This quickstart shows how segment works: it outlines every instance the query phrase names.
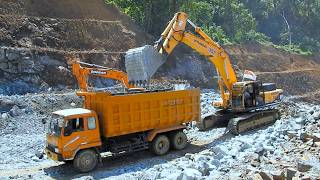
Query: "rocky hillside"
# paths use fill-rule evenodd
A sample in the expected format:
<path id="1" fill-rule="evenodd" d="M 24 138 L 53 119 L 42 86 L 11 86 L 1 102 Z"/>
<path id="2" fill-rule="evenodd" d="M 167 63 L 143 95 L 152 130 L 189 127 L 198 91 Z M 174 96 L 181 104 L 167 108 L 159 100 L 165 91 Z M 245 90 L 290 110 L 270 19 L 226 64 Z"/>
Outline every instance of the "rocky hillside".
<path id="1" fill-rule="evenodd" d="M 310 98 L 320 90 L 320 55 L 307 56 L 289 53 L 275 48 L 257 44 L 249 44 L 245 45 L 233 45 L 224 47 L 230 56 L 236 72 L 241 81 L 243 70 L 249 70 L 253 71 L 258 75 L 258 79 L 264 82 L 273 82 L 277 83 L 279 87 L 284 89 L 286 94 L 295 95 L 306 95 L 306 93 L 310 93 Z M 179 52 L 175 51 L 174 52 L 178 60 L 174 61 L 170 60 L 166 65 L 162 67 L 158 76 L 161 77 L 165 76 L 171 78 L 186 79 L 190 80 L 196 86 L 211 88 L 217 87 L 216 82 L 216 78 L 215 67 L 212 66 L 211 63 L 204 58 L 200 57 L 188 47 L 180 47 Z"/>
<path id="2" fill-rule="evenodd" d="M 76 87 L 76 82 L 73 77 L 66 56 L 75 55 L 84 61 L 117 68 L 124 70 L 123 53 L 129 49 L 151 43 L 156 38 L 148 36 L 125 15 L 112 5 L 107 5 L 101 0 L 86 1 L 82 0 L 68 0 L 64 1 L 52 0 L 0 0 L 0 86 L 0 94 L 22 94 L 28 92 L 34 92 L 46 90 L 50 87 L 60 89 Z M 305 95 L 301 98 L 307 99 L 319 95 L 320 79 L 320 55 L 304 56 L 292 54 L 270 47 L 254 44 L 225 47 L 232 59 L 234 66 L 240 78 L 243 70 L 248 69 L 256 72 L 262 81 L 275 82 L 288 94 L 295 95 Z M 216 70 L 207 60 L 199 56 L 188 47 L 179 46 L 169 58 L 168 62 L 162 67 L 155 77 L 162 79 L 187 79 L 192 85 L 204 88 L 216 88 Z"/>
<path id="3" fill-rule="evenodd" d="M 121 67 L 120 55 L 130 48 L 147 44 L 149 37 L 136 26 L 128 17 L 124 15 L 114 6 L 107 5 L 101 0 L 87 1 L 83 0 L 79 1 L 72 0 L 64 1 L 53 1 L 31 0 L 23 1 L 1 0 L 0 7 L 0 24 L 2 28 L 0 30 L 0 80 L 1 84 L 0 89 L 0 93 L 5 94 L 32 92 L 40 90 L 44 90 L 51 86 L 58 87 L 63 87 L 68 86 L 75 87 L 76 83 L 68 67 L 67 56 L 72 55 L 78 56 L 85 61 L 105 65 L 111 67 Z"/>
<path id="4" fill-rule="evenodd" d="M 271 47 L 261 45 L 253 44 L 254 45 L 238 46 L 227 47 L 229 54 L 230 54 L 234 64 L 240 69 L 243 70 L 248 69 L 254 71 L 258 75 L 258 79 L 262 80 L 264 82 L 273 82 L 277 83 L 280 87 L 284 89 L 287 94 L 294 95 L 298 95 L 315 92 L 320 90 L 320 55 L 307 56 L 301 55 L 293 54 Z"/>

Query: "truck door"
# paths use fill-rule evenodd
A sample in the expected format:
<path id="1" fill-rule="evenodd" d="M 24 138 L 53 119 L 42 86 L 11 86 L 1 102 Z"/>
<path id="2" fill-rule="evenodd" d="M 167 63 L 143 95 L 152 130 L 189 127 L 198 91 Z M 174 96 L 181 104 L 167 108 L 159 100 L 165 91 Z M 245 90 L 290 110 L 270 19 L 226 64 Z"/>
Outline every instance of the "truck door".
<path id="1" fill-rule="evenodd" d="M 100 133 L 99 128 L 99 124 L 98 120 L 95 116 L 85 117 L 87 139 L 88 141 L 88 145 L 91 145 L 89 146 L 94 147 L 101 144 Z"/>
<path id="2" fill-rule="evenodd" d="M 63 145 L 63 158 L 66 159 L 72 159 L 75 154 L 80 147 L 80 146 L 88 143 L 88 138 L 86 133 L 84 133 L 85 131 L 85 122 L 83 117 L 82 117 L 70 119 L 65 120 L 62 143 Z"/>

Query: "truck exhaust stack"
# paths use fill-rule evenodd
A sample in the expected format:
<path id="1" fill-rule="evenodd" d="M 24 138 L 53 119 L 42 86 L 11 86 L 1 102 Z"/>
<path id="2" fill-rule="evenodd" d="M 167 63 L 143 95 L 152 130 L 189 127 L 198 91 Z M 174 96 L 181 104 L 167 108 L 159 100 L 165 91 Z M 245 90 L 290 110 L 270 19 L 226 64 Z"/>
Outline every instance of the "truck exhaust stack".
<path id="1" fill-rule="evenodd" d="M 128 76 L 129 82 L 131 84 L 142 84 L 148 82 L 162 64 L 164 64 L 166 57 L 165 55 L 159 53 L 154 47 L 149 45 L 145 45 L 145 46 L 128 50 L 126 53 L 125 58 L 125 65 Z"/>

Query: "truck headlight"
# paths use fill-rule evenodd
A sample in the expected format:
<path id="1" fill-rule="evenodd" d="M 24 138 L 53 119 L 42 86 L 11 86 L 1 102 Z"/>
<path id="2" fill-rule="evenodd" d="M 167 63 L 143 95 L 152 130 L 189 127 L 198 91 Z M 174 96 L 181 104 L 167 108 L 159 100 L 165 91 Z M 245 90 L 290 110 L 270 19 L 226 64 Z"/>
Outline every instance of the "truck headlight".
<path id="1" fill-rule="evenodd" d="M 59 153 L 59 149 L 58 148 L 54 148 L 55 153 Z"/>

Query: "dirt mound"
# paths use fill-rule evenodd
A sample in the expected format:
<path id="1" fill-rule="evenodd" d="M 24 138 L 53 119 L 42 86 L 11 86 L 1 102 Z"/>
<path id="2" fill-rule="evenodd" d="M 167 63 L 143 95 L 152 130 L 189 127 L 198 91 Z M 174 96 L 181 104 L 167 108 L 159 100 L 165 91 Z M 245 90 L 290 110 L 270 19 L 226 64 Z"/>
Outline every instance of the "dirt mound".
<path id="1" fill-rule="evenodd" d="M 86 1 L 82 0 L 78 1 L 74 0 L 61 1 L 55 0 L 46 1 L 38 0 L 20 0 L 16 1 L 10 0 L 1 0 L 0 7 L 0 46 L 1 44 L 0 53 L 0 93 L 5 94 L 10 94 L 31 92 L 35 92 L 53 87 L 60 89 L 66 87 L 75 87 L 76 82 L 71 73 L 68 60 L 65 58 L 71 54 L 80 57 L 82 61 L 103 65 L 110 67 L 122 67 L 121 54 L 131 48 L 150 43 L 150 37 L 136 26 L 130 19 L 119 11 L 115 6 L 107 5 L 101 0 Z"/>
<path id="2" fill-rule="evenodd" d="M 29 17 L 18 16 L 20 17 L 0 15 L 0 22 L 1 26 L 6 28 L 0 30 L 1 46 L 18 47 L 23 47 L 34 48 L 41 47 L 65 50 L 84 50 L 97 49 L 109 51 L 125 51 L 131 47 L 146 43 L 147 37 L 136 31 L 129 29 L 120 22 L 118 21 L 106 21 L 84 20 L 75 20 Z"/>
<path id="3" fill-rule="evenodd" d="M 112 6 L 106 6 L 103 0 L 62 0 L 64 1 L 58 0 L 0 0 L 0 14 L 19 15 L 33 16 L 55 18 L 83 19 L 96 19 L 113 21 L 117 20 L 121 20 L 126 17 L 116 8 Z"/>
<path id="4" fill-rule="evenodd" d="M 116 21 L 121 22 L 121 24 L 129 30 L 140 35 L 135 38 L 138 39 L 144 39 L 147 34 L 142 31 L 129 17 L 122 13 L 119 9 L 112 5 L 108 5 L 102 0 L 63 0 L 65 1 L 57 0 L 0 0 L 0 15 L 11 16 L 10 18 L 13 19 L 20 16 L 25 17 L 33 17 L 43 19 L 45 18 L 50 19 L 68 20 L 91 21 L 105 22 L 109 21 Z"/>
<path id="5" fill-rule="evenodd" d="M 233 63 L 242 71 L 246 69 L 252 70 L 258 75 L 258 79 L 264 82 L 275 82 L 279 87 L 284 89 L 285 94 L 297 95 L 301 95 L 310 92 L 316 91 L 320 89 L 320 57 L 317 55 L 310 56 L 293 54 L 271 47 L 255 44 L 243 46 L 231 46 L 227 47 L 227 51 L 231 56 Z"/>
<path id="6" fill-rule="evenodd" d="M 291 53 L 271 47 L 258 44 L 249 44 L 247 45 L 239 45 L 227 46 L 226 48 L 232 59 L 234 63 L 242 69 L 245 68 L 254 70 L 256 72 L 274 72 L 295 70 L 304 69 L 316 69 L 320 68 L 320 60 L 318 56 L 305 56 Z"/>

